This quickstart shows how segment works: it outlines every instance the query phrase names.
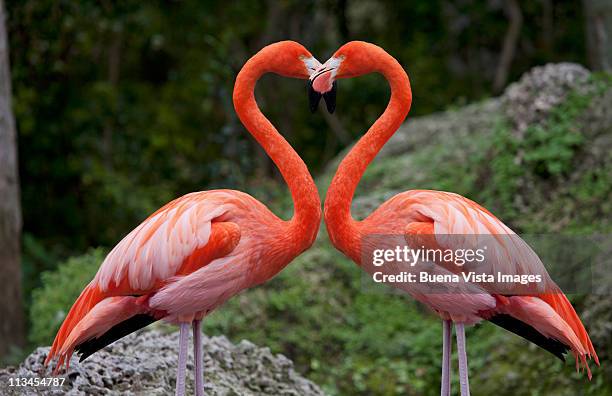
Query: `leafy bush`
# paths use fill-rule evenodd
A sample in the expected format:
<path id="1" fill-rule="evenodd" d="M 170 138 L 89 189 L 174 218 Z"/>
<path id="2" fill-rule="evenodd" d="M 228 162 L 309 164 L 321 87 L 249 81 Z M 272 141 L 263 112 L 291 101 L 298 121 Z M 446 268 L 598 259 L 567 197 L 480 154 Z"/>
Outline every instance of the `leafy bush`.
<path id="1" fill-rule="evenodd" d="M 29 336 L 30 341 L 37 345 L 47 345 L 51 342 L 70 308 L 82 290 L 94 276 L 103 260 L 105 254 L 103 249 L 98 248 L 90 250 L 83 255 L 71 258 L 59 265 L 56 271 L 44 272 L 42 276 L 42 287 L 33 291 L 32 302 L 30 313 L 31 330 Z"/>

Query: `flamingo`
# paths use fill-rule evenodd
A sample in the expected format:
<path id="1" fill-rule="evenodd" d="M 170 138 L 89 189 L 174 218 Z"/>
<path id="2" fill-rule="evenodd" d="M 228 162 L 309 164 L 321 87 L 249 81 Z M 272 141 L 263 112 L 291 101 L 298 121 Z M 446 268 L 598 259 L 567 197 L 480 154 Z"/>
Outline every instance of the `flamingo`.
<path id="1" fill-rule="evenodd" d="M 550 278 L 539 258 L 524 241 L 486 209 L 474 202 L 457 194 L 442 191 L 418 190 L 407 191 L 396 195 L 385 202 L 362 221 L 355 220 L 351 214 L 351 204 L 356 188 L 368 165 L 387 141 L 397 130 L 408 114 L 412 99 L 409 77 L 399 63 L 383 49 L 370 43 L 355 41 L 344 45 L 310 77 L 311 97 L 316 99 L 323 95 L 335 98 L 336 80 L 374 73 L 382 73 L 391 87 L 391 96 L 387 108 L 341 162 L 327 192 L 324 205 L 324 218 L 330 239 L 334 246 L 366 271 L 373 274 L 373 267 L 365 253 L 372 243 L 367 237 L 375 235 L 402 236 L 409 245 L 411 240 L 430 246 L 453 249 L 461 248 L 462 236 L 489 235 L 498 256 L 487 257 L 484 266 L 490 270 L 513 274 L 541 274 L 544 279 L 542 287 L 522 293 L 501 292 L 486 283 L 466 282 L 454 291 L 450 286 L 447 293 L 430 293 L 423 285 L 404 283 L 391 283 L 395 287 L 401 289 L 428 306 L 441 317 L 443 324 L 443 342 L 441 388 L 441 396 L 450 395 L 450 361 L 452 324 L 455 325 L 458 353 L 461 396 L 469 395 L 469 385 L 465 335 L 465 327 L 483 320 L 488 320 L 521 336 L 563 359 L 563 354 L 570 349 L 576 359 L 576 369 L 581 364 L 587 368 L 589 380 L 592 376 L 585 357 L 593 358 L 599 366 L 598 358 L 587 332 L 571 304 L 566 297 Z M 434 260 L 432 271 L 439 274 L 456 272 L 458 266 Z M 395 271 L 405 270 L 396 266 Z"/>
<path id="2" fill-rule="evenodd" d="M 278 167 L 291 193 L 295 208 L 293 217 L 287 221 L 280 219 L 262 203 L 246 193 L 233 190 L 214 190 L 189 193 L 163 206 L 121 240 L 106 257 L 94 278 L 84 289 L 70 310 L 55 338 L 44 365 L 57 357 L 56 374 L 64 364 L 67 370 L 72 352 L 79 352 L 81 361 L 103 347 L 132 332 L 161 319 L 180 326 L 176 395 L 185 394 L 187 346 L 190 325 L 193 331 L 196 395 L 203 395 L 203 374 L 200 329 L 203 318 L 230 298 L 241 291 L 267 281 L 313 244 L 318 232 L 321 218 L 321 203 L 316 186 L 304 162 L 259 109 L 254 96 L 255 83 L 265 72 L 305 80 L 321 64 L 301 45 L 291 40 L 270 44 L 248 60 L 237 76 L 233 96 L 235 109 L 241 121 Z"/>

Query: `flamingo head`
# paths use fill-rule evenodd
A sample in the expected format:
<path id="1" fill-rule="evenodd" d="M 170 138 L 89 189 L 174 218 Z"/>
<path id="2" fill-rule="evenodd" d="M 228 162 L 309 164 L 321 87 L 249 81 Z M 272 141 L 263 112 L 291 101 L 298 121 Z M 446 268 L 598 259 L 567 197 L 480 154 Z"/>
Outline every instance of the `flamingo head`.
<path id="1" fill-rule="evenodd" d="M 316 105 L 322 96 L 325 101 L 329 112 L 332 113 L 335 108 L 337 85 L 337 80 L 343 78 L 351 78 L 378 71 L 382 62 L 386 59 L 384 50 L 376 45 L 361 41 L 351 41 L 338 49 L 333 56 L 318 68 L 310 77 L 310 88 L 309 95 L 311 102 L 311 109 L 316 109 Z M 313 100 L 317 103 L 313 107 Z"/>
<path id="2" fill-rule="evenodd" d="M 309 93 L 310 108 L 313 113 L 315 112 L 322 97 L 326 104 L 327 109 L 329 113 L 333 113 L 336 105 L 336 98 L 337 84 L 336 80 L 339 67 L 343 59 L 333 56 L 324 64 L 319 66 L 319 67 L 309 78 L 308 94 Z"/>
<path id="3" fill-rule="evenodd" d="M 297 42 L 288 40 L 279 42 L 269 45 L 261 50 L 266 52 L 266 60 L 268 71 L 286 77 L 302 79 L 308 79 L 321 65 L 319 61 L 303 46 Z"/>

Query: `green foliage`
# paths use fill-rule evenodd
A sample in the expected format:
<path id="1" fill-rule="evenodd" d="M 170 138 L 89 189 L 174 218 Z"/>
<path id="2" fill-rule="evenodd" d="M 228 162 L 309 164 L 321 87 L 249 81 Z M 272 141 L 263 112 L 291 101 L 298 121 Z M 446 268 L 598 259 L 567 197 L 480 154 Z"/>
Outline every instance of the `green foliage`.
<path id="1" fill-rule="evenodd" d="M 50 249 L 46 249 L 39 240 L 29 233 L 25 233 L 22 237 L 22 263 L 21 263 L 23 282 L 23 288 L 26 290 L 32 290 L 39 285 L 38 280 L 39 274 L 50 269 L 54 269 L 58 260 L 59 252 Z M 31 295 L 26 295 L 26 306 L 29 306 Z"/>
<path id="2" fill-rule="evenodd" d="M 544 230 L 525 223 L 524 219 L 534 210 L 540 210 L 551 201 L 550 192 L 569 185 L 571 188 L 604 189 L 610 184 L 602 180 L 596 174 L 591 180 L 582 178 L 585 185 L 567 184 L 567 180 L 580 162 L 590 155 L 583 150 L 587 137 L 580 124 L 580 116 L 588 107 L 595 96 L 600 96 L 611 86 L 608 78 L 604 76 L 594 76 L 588 84 L 591 89 L 571 92 L 563 103 L 552 110 L 544 122 L 528 126 L 522 135 L 514 135 L 504 121 L 500 120 L 493 134 L 492 144 L 487 156 L 480 158 L 491 163 L 491 172 L 482 190 L 474 195 L 483 203 L 505 214 L 505 220 L 511 223 L 518 223 L 525 232 L 540 232 Z M 570 199 L 563 201 L 565 205 L 581 201 L 575 194 L 579 192 L 575 190 Z M 516 198 L 522 196 L 529 196 L 530 202 L 517 202 Z M 481 161 L 475 166 L 484 167 L 486 162 Z M 589 222 L 581 222 L 583 227 Z M 594 172 L 599 175 L 600 169 Z"/>
<path id="3" fill-rule="evenodd" d="M 32 303 L 30 313 L 31 325 L 29 339 L 36 345 L 46 345 L 50 344 L 73 303 L 77 298 L 82 290 L 94 276 L 103 260 L 104 256 L 104 249 L 90 249 L 86 254 L 68 259 L 67 261 L 59 264 L 57 270 L 52 272 L 43 272 L 41 276 L 43 285 L 32 293 Z"/>

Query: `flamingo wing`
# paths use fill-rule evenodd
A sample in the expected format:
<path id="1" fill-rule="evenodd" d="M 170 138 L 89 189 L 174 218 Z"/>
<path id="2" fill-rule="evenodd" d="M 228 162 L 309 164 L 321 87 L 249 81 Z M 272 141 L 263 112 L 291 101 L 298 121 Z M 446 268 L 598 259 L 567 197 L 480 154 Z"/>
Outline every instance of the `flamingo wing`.
<path id="1" fill-rule="evenodd" d="M 483 242 L 488 248 L 483 265 L 477 266 L 480 270 L 493 275 L 499 273 L 513 275 L 540 275 L 543 281 L 513 293 L 514 284 L 509 284 L 505 294 L 502 285 L 496 282 L 488 289 L 498 302 L 496 310 L 483 314 L 485 318 L 499 324 L 503 322 L 509 330 L 514 331 L 531 341 L 540 340 L 539 345 L 548 343 L 539 336 L 556 339 L 571 349 L 574 354 L 587 368 L 589 378 L 591 375 L 585 357 L 593 357 L 598 365 L 598 358 L 587 332 L 570 302 L 557 285 L 552 281 L 540 259 L 527 243 L 486 209 L 474 202 L 457 194 L 434 191 L 416 191 L 408 193 L 406 200 L 410 208 L 410 218 L 418 220 L 408 224 L 405 229 L 406 240 L 416 237 L 421 238 L 425 235 L 433 235 L 437 246 L 441 248 L 455 250 L 482 246 Z M 505 319 L 501 322 L 495 320 L 493 315 L 504 315 Z M 559 355 L 559 346 L 554 346 L 553 350 L 554 354 Z M 528 325 L 533 329 L 527 329 L 515 320 Z M 487 283 L 478 283 L 487 291 Z M 508 315 L 513 318 L 515 322 L 508 322 Z M 464 270 L 469 272 L 469 265 L 466 263 Z M 538 334 L 532 333 L 534 328 Z"/>
<path id="2" fill-rule="evenodd" d="M 232 207 L 224 195 L 211 192 L 200 192 L 186 195 L 169 203 L 154 213 L 119 242 L 105 259 L 93 280 L 85 288 L 70 310 L 58 332 L 46 361 L 50 361 L 56 356 L 60 356 L 59 367 L 79 345 L 91 338 L 98 337 L 110 330 L 112 326 L 126 320 L 135 315 L 146 312 L 147 298 L 169 283 L 196 271 L 218 258 L 228 255 L 238 244 L 241 235 L 239 226 L 233 222 L 220 220 Z M 116 318 L 109 321 L 103 318 Z M 157 312 L 158 317 L 164 313 Z"/>
<path id="3" fill-rule="evenodd" d="M 230 208 L 229 204 L 225 205 L 209 193 L 191 193 L 169 203 L 154 213 L 119 242 L 105 259 L 93 281 L 104 292 L 118 287 L 127 294 L 152 289 L 157 281 L 167 279 L 177 274 L 186 260 L 200 249 L 206 246 L 210 240 L 213 221 L 226 213 Z"/>
<path id="4" fill-rule="evenodd" d="M 549 275 L 539 257 L 524 240 L 487 210 L 478 204 L 458 194 L 434 191 L 418 191 L 411 194 L 408 199 L 413 217 L 423 221 L 411 223 L 406 227 L 407 236 L 416 233 L 431 233 L 435 238 L 435 242 L 443 249 L 471 249 L 486 248 L 484 262 L 467 262 L 461 267 L 465 271 L 472 270 L 471 266 L 477 266 L 478 270 L 488 274 L 525 275 L 539 275 L 543 280 L 522 290 L 523 294 L 530 292 L 557 292 L 558 288 Z M 510 284 L 513 293 L 517 292 L 514 284 Z M 504 286 L 496 283 L 498 289 Z"/>

